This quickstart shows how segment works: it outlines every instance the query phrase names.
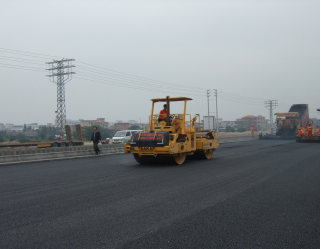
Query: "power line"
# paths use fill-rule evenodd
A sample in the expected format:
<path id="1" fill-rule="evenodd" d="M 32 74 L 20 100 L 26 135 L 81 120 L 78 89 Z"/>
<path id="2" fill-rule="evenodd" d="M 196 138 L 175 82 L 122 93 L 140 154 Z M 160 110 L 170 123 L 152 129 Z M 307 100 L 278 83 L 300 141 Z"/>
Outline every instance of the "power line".
<path id="1" fill-rule="evenodd" d="M 117 73 L 119 77 L 136 78 L 142 80 L 144 80 L 150 82 L 160 83 L 172 86 L 195 89 L 194 91 L 196 91 L 201 92 L 199 87 L 193 87 L 179 84 L 175 84 L 157 80 L 155 80 L 147 78 L 129 74 L 113 70 L 108 69 L 101 67 L 95 66 L 88 63 L 81 62 L 77 62 L 83 64 L 93 67 L 98 68 L 104 69 L 102 70 L 108 71 L 109 74 L 113 74 L 109 72 L 113 72 L 116 77 Z M 57 56 L 45 55 L 43 54 L 27 52 L 18 50 L 14 50 L 10 49 L 0 48 L 0 53 L 1 52 L 7 53 L 18 54 L 22 56 L 29 56 L 37 58 L 44 58 L 44 57 L 37 56 L 39 55 L 49 57 L 59 57 Z M 100 72 L 102 71 L 85 68 L 86 70 L 90 70 L 94 72 Z M 3 50 L 5 51 L 1 51 L 1 50 Z"/>
<path id="2" fill-rule="evenodd" d="M 0 67 L 4 67 L 8 68 L 17 69 L 29 71 L 35 71 L 43 73 L 45 71 L 41 70 L 42 71 L 38 70 L 28 69 L 15 67 L 9 66 L 0 66 Z"/>
<path id="3" fill-rule="evenodd" d="M 254 103 L 262 103 L 263 99 L 261 100 L 260 98 L 260 100 L 249 97 L 243 96 L 232 94 L 223 93 L 219 95 L 221 96 L 220 97 L 228 99 L 231 99 L 243 101 Z"/>
<path id="4" fill-rule="evenodd" d="M 143 87 L 136 87 L 132 85 L 120 85 L 119 83 L 110 81 L 106 82 L 107 81 L 97 80 L 92 80 L 92 79 L 77 77 L 76 75 L 75 79 L 80 79 L 92 82 L 95 82 L 104 84 L 117 86 L 130 88 L 139 90 L 143 90 L 157 92 L 168 93 L 168 91 L 163 91 L 162 89 L 164 88 L 156 89 L 154 87 L 154 89 Z M 193 94 L 192 93 L 188 95 L 200 96 L 204 96 L 205 95 Z M 181 92 L 178 92 L 172 91 L 172 93 L 179 94 L 181 94 Z"/>
<path id="5" fill-rule="evenodd" d="M 135 84 L 155 85 L 157 87 L 163 86 L 165 85 L 165 88 L 169 88 L 166 85 L 167 85 L 171 88 L 178 88 L 181 90 L 188 89 L 188 88 L 192 89 L 193 92 L 196 92 L 203 93 L 204 91 L 199 90 L 201 88 L 197 88 L 198 90 L 194 90 L 194 87 L 187 86 L 167 83 L 158 84 L 157 81 L 153 80 L 148 80 L 144 78 L 140 79 L 136 77 L 134 77 L 123 75 L 119 75 L 117 74 L 100 71 L 99 71 L 96 73 L 95 73 L 97 70 L 86 69 L 86 71 L 95 72 L 92 74 L 87 74 L 90 75 L 94 75 L 94 76 L 98 74 L 100 75 L 103 74 L 108 76 L 108 77 L 117 79 L 134 81 L 135 82 L 139 82 Z M 76 67 L 83 68 L 85 67 L 79 66 Z"/>
<path id="6" fill-rule="evenodd" d="M 18 62 L 32 64 L 43 65 L 43 63 L 34 62 L 26 61 L 28 62 L 14 59 L 2 58 L 0 55 L 0 59 L 4 60 L 17 61 Z"/>
<path id="7" fill-rule="evenodd" d="M 19 53 L 14 52 L 2 51 L 0 52 L 6 53 L 17 54 L 23 56 L 27 56 L 37 58 L 49 59 L 49 57 L 36 56 L 32 55 L 27 55 Z"/>
<path id="8" fill-rule="evenodd" d="M 46 63 L 46 61 L 32 60 L 23 58 L 19 58 L 7 56 L 0 56 L 1 57 L 9 58 L 12 59 L 16 59 L 30 61 L 34 61 L 44 63 Z"/>
<path id="9" fill-rule="evenodd" d="M 172 83 L 156 80 L 151 79 L 143 77 L 137 76 L 130 74 L 124 73 L 117 71 L 104 68 L 96 66 L 86 63 L 80 62 L 78 60 L 78 63 L 80 63 L 95 67 L 103 69 L 109 71 L 115 72 L 119 74 L 126 75 L 137 78 L 142 79 L 149 80 L 157 82 L 162 83 L 173 85 Z M 180 87 L 187 87 L 184 85 L 174 84 Z M 197 87 L 191 87 L 189 88 L 198 89 L 198 90 L 201 88 Z"/>
<path id="10" fill-rule="evenodd" d="M 255 103 L 239 100 L 234 99 L 230 98 L 227 98 L 219 96 L 219 99 L 222 100 L 229 102 L 239 103 L 239 104 L 254 105 L 260 106 L 262 105 L 262 101 L 259 105 L 259 103 Z M 214 100 L 216 99 L 212 99 L 210 100 Z"/>
<path id="11" fill-rule="evenodd" d="M 243 102 L 245 102 L 251 104 L 262 104 L 263 101 L 255 101 L 248 99 L 250 100 L 240 98 L 228 97 L 227 97 L 223 95 L 224 96 L 220 96 L 221 99 L 230 100 L 238 101 Z"/>
<path id="12" fill-rule="evenodd" d="M 261 101 L 266 99 L 256 98 L 250 97 L 246 97 L 234 94 L 229 93 L 222 91 L 220 91 L 220 94 L 230 95 L 236 97 L 240 97 L 250 99 L 257 100 L 261 100 Z"/>
<path id="13" fill-rule="evenodd" d="M 222 100 L 228 101 L 230 102 L 241 103 L 251 105 L 262 105 L 263 101 L 260 103 L 248 101 L 231 98 L 228 98 L 220 96 L 219 98 Z"/>
<path id="14" fill-rule="evenodd" d="M 0 50 L 4 50 L 12 51 L 16 52 L 23 53 L 31 54 L 40 55 L 52 58 L 53 57 L 60 58 L 62 57 L 57 56 L 47 55 L 35 53 L 28 52 L 17 50 L 8 49 L 4 48 L 0 48 Z M 7 51 L 3 51 L 5 52 Z"/>
<path id="15" fill-rule="evenodd" d="M 197 93 L 202 93 L 204 88 L 188 86 L 180 84 L 176 84 L 167 82 L 134 75 L 93 65 L 88 63 L 78 61 L 76 62 L 90 67 L 94 67 L 96 69 L 85 67 L 79 65 L 78 67 L 86 70 L 92 72 L 93 77 L 100 79 L 102 79 L 106 84 L 105 80 L 98 76 L 102 74 L 106 75 L 114 81 L 125 82 L 123 81 L 127 80 L 131 83 L 126 84 L 126 88 L 131 86 L 127 84 L 137 84 L 141 87 L 137 88 L 131 87 L 134 89 L 139 89 L 144 90 L 147 86 L 151 91 L 155 90 L 150 88 L 153 87 L 158 86 L 159 82 L 161 87 L 167 85 L 166 89 L 174 89 L 175 91 L 179 91 L 179 93 L 193 91 L 193 95 L 202 96 L 206 96 L 203 94 L 194 94 Z M 247 97 L 225 92 L 220 90 L 220 94 L 219 98 L 224 101 L 232 102 L 240 104 L 253 105 L 260 105 L 264 99 L 259 98 Z M 61 58 L 63 57 L 57 56 L 29 52 L 4 48 L 0 48 L 0 53 L 7 53 L 16 54 L 22 56 L 47 59 L 52 57 Z M 0 67 L 41 72 L 40 68 L 0 63 Z M 29 61 L 42 62 L 44 61 L 25 59 L 27 58 L 19 58 L 1 55 L 0 58 L 9 58 L 6 60 L 17 61 L 22 63 L 26 63 L 23 61 Z M 285 108 L 289 108 L 289 104 L 280 102 L 279 106 Z M 31 62 L 27 64 L 36 64 Z M 97 68 L 102 69 L 97 71 Z M 117 85 L 119 86 L 119 82 Z M 88 73 L 85 74 L 89 75 Z"/>
<path id="16" fill-rule="evenodd" d="M 106 81 L 110 81 L 110 80 L 119 82 L 120 85 L 126 84 L 129 85 L 134 84 L 140 87 L 142 87 L 147 88 L 145 87 L 158 89 L 161 88 L 152 84 L 148 84 L 139 82 L 136 82 L 126 81 L 122 79 L 110 77 L 112 78 L 102 78 L 95 75 L 89 74 L 76 73 L 79 75 L 87 77 L 89 76 L 96 79 Z M 162 87 L 163 89 L 172 90 L 183 92 L 195 92 L 194 90 L 184 89 L 179 88 L 175 87 Z M 204 94 L 199 94 L 200 96 L 204 96 Z"/>
<path id="17" fill-rule="evenodd" d="M 21 67 L 33 69 L 36 69 L 45 70 L 41 68 L 32 67 L 17 65 L 9 64 L 5 63 L 4 65 L 4 63 L 0 63 L 0 65 L 8 66 L 15 67 Z"/>

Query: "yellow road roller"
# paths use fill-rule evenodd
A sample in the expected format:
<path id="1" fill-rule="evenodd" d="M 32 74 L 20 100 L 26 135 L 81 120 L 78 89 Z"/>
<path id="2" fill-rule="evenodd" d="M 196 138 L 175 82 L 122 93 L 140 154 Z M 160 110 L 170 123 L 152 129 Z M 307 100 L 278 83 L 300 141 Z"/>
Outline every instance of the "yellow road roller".
<path id="1" fill-rule="evenodd" d="M 167 96 L 166 98 L 160 98 L 152 99 L 152 105 L 151 114 L 149 117 L 149 129 L 144 130 L 133 135 L 130 141 L 125 144 L 125 153 L 132 153 L 137 162 L 143 164 L 147 163 L 166 162 L 177 164 L 183 164 L 187 156 L 191 156 L 203 159 L 210 159 L 212 156 L 215 149 L 219 147 L 219 141 L 216 137 L 214 131 L 202 131 L 200 123 L 200 115 L 196 114 L 193 118 L 190 114 L 186 114 L 186 102 L 193 99 L 186 97 L 171 97 Z M 170 112 L 170 104 L 173 102 L 180 102 L 184 102 L 184 110 L 182 114 L 175 114 Z M 154 114 L 154 105 L 158 102 L 164 102 L 164 110 L 159 114 Z"/>

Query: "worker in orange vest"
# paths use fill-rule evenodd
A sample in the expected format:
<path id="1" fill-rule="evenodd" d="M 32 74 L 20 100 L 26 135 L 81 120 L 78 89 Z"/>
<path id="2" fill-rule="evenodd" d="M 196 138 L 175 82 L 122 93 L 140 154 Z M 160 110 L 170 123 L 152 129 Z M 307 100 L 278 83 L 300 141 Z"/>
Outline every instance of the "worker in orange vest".
<path id="1" fill-rule="evenodd" d="M 311 138 L 312 140 L 312 135 L 313 127 L 310 122 L 309 125 L 307 127 L 307 139 Z"/>
<path id="2" fill-rule="evenodd" d="M 165 104 L 164 103 L 163 108 L 160 112 L 159 115 L 158 122 L 165 121 L 167 121 L 167 104 Z M 171 123 L 171 115 L 169 118 L 169 119 Z"/>
<path id="3" fill-rule="evenodd" d="M 301 127 L 298 131 L 298 136 L 299 138 L 305 134 L 306 133 L 304 133 L 302 128 Z"/>
<path id="4" fill-rule="evenodd" d="M 251 135 L 253 139 L 254 136 L 254 125 L 252 123 L 251 130 Z"/>
<path id="5" fill-rule="evenodd" d="M 314 136 L 320 136 L 320 130 L 318 125 L 314 132 Z"/>

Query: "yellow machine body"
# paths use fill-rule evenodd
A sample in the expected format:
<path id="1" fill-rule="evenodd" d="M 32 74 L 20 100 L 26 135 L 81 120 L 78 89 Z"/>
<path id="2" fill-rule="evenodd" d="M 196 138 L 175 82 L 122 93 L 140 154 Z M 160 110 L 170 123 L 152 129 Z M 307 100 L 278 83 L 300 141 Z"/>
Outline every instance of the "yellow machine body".
<path id="1" fill-rule="evenodd" d="M 151 114 L 149 117 L 149 129 L 136 134 L 135 134 L 130 142 L 125 144 L 125 153 L 132 153 L 134 156 L 137 162 L 142 163 L 154 162 L 166 158 L 167 161 L 172 161 L 177 164 L 182 164 L 188 155 L 192 155 L 201 158 L 210 159 L 215 149 L 219 147 L 219 141 L 213 131 L 201 131 L 200 122 L 200 116 L 197 114 L 192 118 L 190 114 L 186 114 L 186 102 L 192 99 L 185 97 L 179 97 L 171 98 L 168 96 L 165 98 L 152 99 L 152 109 Z M 169 118 L 165 121 L 159 119 L 159 114 L 154 114 L 154 104 L 157 102 L 165 102 L 167 105 L 167 115 Z M 170 113 L 170 103 L 176 101 L 184 101 L 184 111 L 180 114 L 176 114 Z"/>

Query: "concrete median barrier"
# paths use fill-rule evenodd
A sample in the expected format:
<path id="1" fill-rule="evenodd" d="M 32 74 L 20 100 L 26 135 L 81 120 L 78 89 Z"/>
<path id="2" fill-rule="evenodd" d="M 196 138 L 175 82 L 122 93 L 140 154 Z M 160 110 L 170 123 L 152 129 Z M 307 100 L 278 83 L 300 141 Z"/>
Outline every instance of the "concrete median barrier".
<path id="1" fill-rule="evenodd" d="M 82 146 L 67 147 L 49 148 L 31 148 L 4 150 L 0 150 L 0 165 L 15 164 L 15 163 L 45 161 L 64 159 L 80 158 L 83 157 L 96 156 L 93 149 L 93 145 L 86 145 Z M 99 156 L 102 156 L 115 154 L 124 153 L 124 144 L 110 144 L 106 145 L 99 145 L 101 152 Z M 219 137 L 220 144 L 238 142 L 245 141 L 258 140 L 258 135 L 253 138 L 251 136 L 236 136 L 232 137 Z"/>
<path id="2" fill-rule="evenodd" d="M 0 165 L 11 164 L 16 163 L 27 162 L 46 161 L 62 159 L 81 158 L 81 157 L 96 156 L 93 149 L 93 145 L 84 145 L 86 146 L 81 146 L 58 148 L 29 148 L 16 150 L 14 149 L 10 150 L 6 150 L 0 151 Z M 118 145 L 99 145 L 101 152 L 99 156 L 104 155 L 109 155 L 113 154 L 124 153 L 124 147 L 123 143 Z"/>

